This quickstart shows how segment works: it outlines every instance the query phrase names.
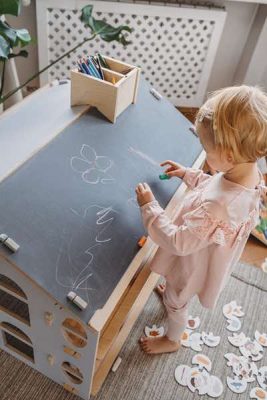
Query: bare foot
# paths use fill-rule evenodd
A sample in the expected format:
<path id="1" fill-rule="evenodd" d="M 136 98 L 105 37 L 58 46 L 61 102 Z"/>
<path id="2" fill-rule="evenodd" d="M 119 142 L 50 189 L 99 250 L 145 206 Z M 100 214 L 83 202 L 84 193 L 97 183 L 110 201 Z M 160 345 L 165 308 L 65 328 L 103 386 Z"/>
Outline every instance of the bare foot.
<path id="1" fill-rule="evenodd" d="M 166 285 L 164 284 L 158 284 L 160 285 L 156 286 L 154 290 L 155 290 L 155 291 L 160 297 L 162 300 L 164 292 L 166 288 Z"/>
<path id="2" fill-rule="evenodd" d="M 177 351 L 180 347 L 181 346 L 180 341 L 176 342 L 175 341 L 171 341 L 167 336 L 162 336 L 164 337 L 149 338 L 151 337 L 141 337 L 139 341 L 140 344 L 143 351 L 149 354 L 155 354 L 168 353 Z"/>

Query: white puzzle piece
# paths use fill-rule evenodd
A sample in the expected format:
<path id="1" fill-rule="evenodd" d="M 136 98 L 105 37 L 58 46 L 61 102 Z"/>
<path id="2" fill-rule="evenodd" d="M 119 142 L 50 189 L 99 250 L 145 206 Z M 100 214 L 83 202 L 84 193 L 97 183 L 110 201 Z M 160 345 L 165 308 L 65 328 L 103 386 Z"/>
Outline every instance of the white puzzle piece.
<path id="1" fill-rule="evenodd" d="M 145 335 L 148 337 L 160 337 L 164 336 L 164 327 L 158 327 L 155 325 L 151 326 L 153 327 L 146 326 L 145 329 Z"/>
<path id="2" fill-rule="evenodd" d="M 209 374 L 209 370 L 210 372 L 212 367 L 212 362 L 206 355 L 202 354 L 198 354 L 192 357 L 192 363 L 198 366 L 191 368 L 186 365 L 179 365 L 175 370 L 175 379 L 179 384 L 183 386 L 187 386 L 193 393 L 197 391 L 199 395 L 207 394 L 211 397 L 215 398 L 220 396 L 223 392 L 223 385 L 220 379 L 217 377 Z"/>
<path id="3" fill-rule="evenodd" d="M 212 375 L 211 377 L 210 375 L 209 386 L 207 393 L 210 396 L 215 398 L 221 396 L 223 392 L 224 388 L 222 383 L 220 379 L 217 377 Z"/>
<path id="4" fill-rule="evenodd" d="M 195 351 L 202 351 L 202 347 L 200 346 L 204 343 L 203 342 L 201 338 L 201 334 L 197 332 L 195 332 L 191 334 L 189 339 L 190 341 L 190 347 Z"/>
<path id="5" fill-rule="evenodd" d="M 228 360 L 227 362 L 227 366 L 233 367 L 235 364 L 239 364 L 240 360 L 240 356 L 236 355 L 232 353 L 227 353 L 223 356 Z"/>
<path id="6" fill-rule="evenodd" d="M 223 306 L 223 314 L 227 319 L 231 319 L 233 316 L 240 317 L 244 316 L 244 312 L 242 311 L 242 307 L 237 305 L 237 303 L 235 300 Z"/>
<path id="7" fill-rule="evenodd" d="M 211 331 L 208 335 L 206 332 L 202 332 L 202 333 L 201 337 L 204 344 L 210 347 L 216 347 L 220 342 L 220 336 L 214 336 L 212 332 Z"/>
<path id="8" fill-rule="evenodd" d="M 209 373 L 204 369 L 201 371 L 197 368 L 191 368 L 191 370 L 187 380 L 187 385 L 190 390 L 194 393 L 197 390 L 200 396 L 201 395 L 206 394 L 208 390 L 210 377 Z"/>
<path id="9" fill-rule="evenodd" d="M 229 342 L 234 346 L 237 347 L 239 347 L 245 344 L 247 340 L 247 339 L 246 335 L 242 332 L 240 334 L 234 333 L 233 332 L 233 336 L 228 337 Z"/>
<path id="10" fill-rule="evenodd" d="M 192 332 L 191 330 L 187 329 L 183 332 L 181 339 L 181 344 L 185 347 L 190 347 L 190 336 Z"/>
<path id="11" fill-rule="evenodd" d="M 250 398 L 253 399 L 262 400 L 266 400 L 267 398 L 267 391 L 266 391 L 259 387 L 257 387 L 253 388 L 250 392 Z"/>
<path id="12" fill-rule="evenodd" d="M 239 347 L 241 354 L 248 358 L 251 357 L 252 361 L 259 361 L 263 356 L 263 349 L 261 345 L 255 340 L 250 340 L 252 339 L 248 338 L 244 345 Z"/>
<path id="13" fill-rule="evenodd" d="M 179 365 L 175 370 L 175 379 L 179 384 L 183 386 L 187 386 L 187 380 L 189 375 L 191 371 L 191 367 L 190 367 L 186 365 Z"/>
<path id="14" fill-rule="evenodd" d="M 232 301 L 232 302 L 229 303 L 224 305 L 223 308 L 223 313 L 224 317 L 228 319 L 232 317 L 233 314 L 232 314 L 234 307 L 234 305 L 237 303 Z"/>
<path id="15" fill-rule="evenodd" d="M 196 364 L 200 366 L 205 368 L 206 370 L 210 372 L 212 367 L 212 363 L 211 361 L 206 355 L 202 354 L 198 354 L 194 356 L 193 356 L 192 360 L 192 364 Z"/>
<path id="16" fill-rule="evenodd" d="M 193 318 L 192 316 L 189 316 L 187 324 L 187 329 L 194 330 L 198 328 L 200 324 L 200 318 L 198 317 Z"/>
<path id="17" fill-rule="evenodd" d="M 244 363 L 243 369 L 241 371 L 241 376 L 249 382 L 254 382 L 256 379 L 258 373 L 258 369 L 255 363 L 253 362 L 247 362 L 249 363 Z"/>
<path id="18" fill-rule="evenodd" d="M 232 316 L 231 319 L 227 319 L 228 327 L 227 325 L 226 329 L 232 332 L 234 332 L 238 331 L 241 327 L 241 321 L 236 316 Z"/>
<path id="19" fill-rule="evenodd" d="M 267 390 L 267 366 L 262 366 L 258 371 L 257 380 L 260 386 L 265 390 Z"/>
<path id="20" fill-rule="evenodd" d="M 254 382 L 255 380 L 255 374 L 256 376 L 258 371 L 254 362 L 250 362 L 244 357 L 240 357 L 240 360 L 239 364 L 236 364 L 232 366 L 234 374 L 244 379 L 248 382 Z"/>
<path id="21" fill-rule="evenodd" d="M 227 384 L 231 391 L 232 391 L 235 393 L 243 393 L 246 391 L 247 387 L 247 381 L 243 379 L 238 378 L 240 377 L 235 376 L 234 378 L 228 377 L 227 378 Z"/>
<path id="22" fill-rule="evenodd" d="M 258 371 L 257 367 L 254 362 L 250 362 L 246 357 L 242 356 L 236 356 L 236 355 L 232 353 L 228 353 L 224 355 L 227 360 L 228 360 L 227 365 L 231 367 L 234 374 L 240 378 L 244 379 L 248 382 L 252 382 L 255 381 L 255 375 L 257 375 Z"/>
<path id="23" fill-rule="evenodd" d="M 267 334 L 265 333 L 260 334 L 260 332 L 256 330 L 255 334 L 255 338 L 260 345 L 264 347 L 267 347 Z"/>

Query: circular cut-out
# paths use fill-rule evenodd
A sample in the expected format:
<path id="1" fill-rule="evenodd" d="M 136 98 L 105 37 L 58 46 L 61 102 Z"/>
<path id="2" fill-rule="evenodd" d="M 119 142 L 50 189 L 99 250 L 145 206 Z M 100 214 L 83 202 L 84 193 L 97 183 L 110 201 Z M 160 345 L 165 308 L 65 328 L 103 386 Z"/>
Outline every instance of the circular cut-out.
<path id="1" fill-rule="evenodd" d="M 87 335 L 85 330 L 81 323 L 73 319 L 69 318 L 66 318 L 62 324 L 63 334 L 64 338 L 70 343 L 75 346 L 81 348 L 85 347 L 87 344 Z"/>
<path id="2" fill-rule="evenodd" d="M 28 343 L 32 345 L 32 342 L 30 338 L 20 329 L 14 325 L 7 322 L 1 322 L 0 325 L 1 328 L 9 333 L 13 334 L 14 336 L 18 337 Z"/>
<path id="3" fill-rule="evenodd" d="M 83 375 L 78 367 L 77 367 L 69 362 L 63 362 L 62 365 L 62 369 L 65 375 L 69 378 L 72 383 L 77 384 L 81 384 L 83 381 Z"/>
<path id="4" fill-rule="evenodd" d="M 23 298 L 27 300 L 27 296 L 18 284 L 10 278 L 2 274 L 0 274 L 0 285 L 4 286 L 3 287 L 8 289 L 16 295 L 18 295 Z"/>

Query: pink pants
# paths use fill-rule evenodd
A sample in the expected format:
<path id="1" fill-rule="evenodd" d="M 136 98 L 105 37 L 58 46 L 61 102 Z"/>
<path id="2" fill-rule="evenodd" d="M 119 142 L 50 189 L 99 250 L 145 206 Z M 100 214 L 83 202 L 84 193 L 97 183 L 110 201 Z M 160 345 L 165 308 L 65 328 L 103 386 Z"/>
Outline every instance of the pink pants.
<path id="1" fill-rule="evenodd" d="M 188 303 L 184 303 L 179 297 L 175 290 L 166 282 L 166 288 L 163 295 L 163 302 L 166 308 L 168 317 L 167 321 L 167 325 L 166 336 L 171 340 L 176 342 L 180 340 L 183 333 L 186 327 L 188 320 Z"/>

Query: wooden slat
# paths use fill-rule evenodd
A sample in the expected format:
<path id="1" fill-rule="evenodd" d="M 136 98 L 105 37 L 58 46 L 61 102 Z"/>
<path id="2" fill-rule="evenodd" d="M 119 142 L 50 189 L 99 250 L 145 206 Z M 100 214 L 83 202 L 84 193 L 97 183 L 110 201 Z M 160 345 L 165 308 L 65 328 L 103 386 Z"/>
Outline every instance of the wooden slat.
<path id="1" fill-rule="evenodd" d="M 93 380 L 92 391 L 92 395 L 96 395 L 101 387 L 109 371 L 124 343 L 127 337 L 150 295 L 159 278 L 157 274 L 150 272 L 148 264 L 137 279 L 137 283 L 132 288 L 122 305 L 121 316 L 127 312 L 127 317 L 124 322 L 124 323 L 108 351 L 102 363 L 98 363 L 98 368 L 95 373 Z M 131 307 L 130 307 L 133 297 L 135 300 Z M 115 329 L 115 323 L 113 327 Z M 143 285 L 145 279 L 145 284 Z"/>
<path id="2" fill-rule="evenodd" d="M 136 279 L 134 284 L 128 289 L 127 293 L 122 301 L 119 306 L 111 321 L 107 326 L 101 338 L 100 338 L 97 355 L 97 359 L 102 360 L 110 349 L 118 334 L 125 322 L 128 317 L 128 315 L 136 300 L 139 296 L 151 273 L 148 266 L 146 266 L 141 271 Z M 154 288 L 152 287 L 150 291 Z"/>

